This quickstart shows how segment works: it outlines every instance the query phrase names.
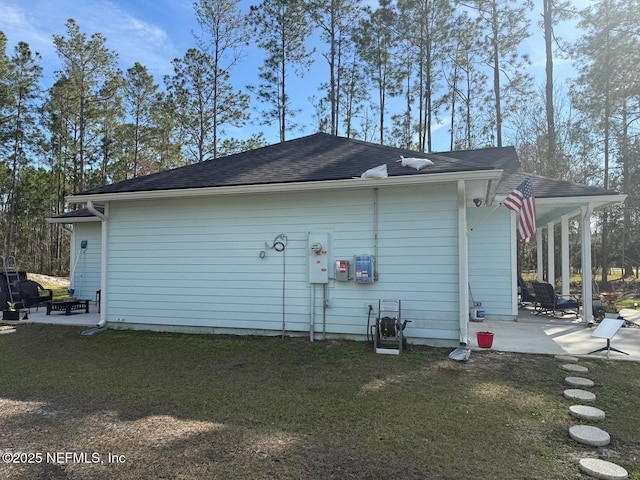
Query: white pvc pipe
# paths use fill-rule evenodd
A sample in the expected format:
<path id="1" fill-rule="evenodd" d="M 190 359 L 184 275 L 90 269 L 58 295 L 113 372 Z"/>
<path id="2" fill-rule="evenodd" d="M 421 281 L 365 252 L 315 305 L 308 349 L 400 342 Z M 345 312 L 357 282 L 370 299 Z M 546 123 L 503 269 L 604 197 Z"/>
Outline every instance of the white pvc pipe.
<path id="1" fill-rule="evenodd" d="M 310 294 L 310 323 L 309 328 L 310 330 L 310 341 L 312 342 L 314 341 L 315 319 L 315 284 L 311 283 Z"/>

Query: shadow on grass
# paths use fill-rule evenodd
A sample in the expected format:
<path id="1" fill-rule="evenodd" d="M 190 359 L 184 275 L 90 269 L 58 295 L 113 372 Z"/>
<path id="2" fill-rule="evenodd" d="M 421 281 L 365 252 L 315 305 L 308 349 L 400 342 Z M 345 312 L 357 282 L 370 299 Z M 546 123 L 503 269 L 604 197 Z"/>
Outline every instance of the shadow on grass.
<path id="1" fill-rule="evenodd" d="M 16 333 L 2 338 L 0 388 L 3 452 L 75 452 L 98 453 L 100 462 L 46 462 L 35 465 L 7 465 L 4 478 L 127 479 L 164 478 L 277 478 L 290 479 L 399 478 L 412 479 L 519 478 L 580 479 L 576 458 L 584 449 L 568 438 L 568 427 L 574 423 L 567 413 L 569 402 L 562 397 L 565 376 L 554 357 L 487 352 L 473 354 L 466 364 L 448 360 L 449 350 L 414 346 L 402 357 L 376 356 L 367 344 L 355 342 L 317 342 L 295 339 L 166 334 L 112 330 L 94 337 L 82 337 L 78 328 L 23 324 Z M 605 404 L 613 410 L 635 400 L 640 392 L 638 365 L 630 362 L 606 362 L 595 360 L 587 362 Z M 613 415 L 606 425 L 614 440 L 610 448 L 629 471 L 639 473 L 637 433 L 640 421 Z"/>

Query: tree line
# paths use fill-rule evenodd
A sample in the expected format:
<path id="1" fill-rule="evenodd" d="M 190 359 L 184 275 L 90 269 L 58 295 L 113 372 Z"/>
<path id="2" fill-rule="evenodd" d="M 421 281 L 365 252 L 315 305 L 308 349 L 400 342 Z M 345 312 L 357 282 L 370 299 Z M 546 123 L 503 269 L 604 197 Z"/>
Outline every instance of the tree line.
<path id="1" fill-rule="evenodd" d="M 118 68 L 118 52 L 110 50 L 102 33 L 86 34 L 74 19 L 67 20 L 65 34 L 51 38 L 60 63 L 52 86 L 44 87 L 41 57 L 22 41 L 7 53 L 8 38 L 0 31 L 0 221 L 3 255 L 15 254 L 23 268 L 57 275 L 68 269 L 68 236 L 61 226 L 46 224 L 45 218 L 65 211 L 66 194 L 195 162 L 212 161 L 229 154 L 264 145 L 266 137 L 260 131 L 247 138 L 234 138 L 229 132 L 255 124 L 278 126 L 279 141 L 286 141 L 300 126 L 299 94 L 292 86 L 293 80 L 303 77 L 315 61 L 325 72 L 316 95 L 309 99 L 313 130 L 432 153 L 436 129 L 446 128 L 449 150 L 515 145 L 526 172 L 599 186 L 629 194 L 626 204 L 599 216 L 596 263 L 605 273 L 612 262 L 630 269 L 640 258 L 639 211 L 640 30 L 640 0 L 599 0 L 579 11 L 567 0 L 389 0 L 379 0 L 376 6 L 356 0 L 264 0 L 242 11 L 240 0 L 197 0 L 193 12 L 201 29 L 183 56 L 172 60 L 172 73 L 156 80 L 142 63 L 136 63 L 123 71 Z M 246 48 L 259 48 L 264 54 L 256 84 L 241 88 L 235 75 Z M 532 60 L 526 53 L 533 46 L 544 52 L 544 80 L 534 78 Z M 571 62 L 577 75 L 558 81 L 553 68 L 559 62 Z M 577 35 L 571 39 L 561 38 L 569 24 Z"/>

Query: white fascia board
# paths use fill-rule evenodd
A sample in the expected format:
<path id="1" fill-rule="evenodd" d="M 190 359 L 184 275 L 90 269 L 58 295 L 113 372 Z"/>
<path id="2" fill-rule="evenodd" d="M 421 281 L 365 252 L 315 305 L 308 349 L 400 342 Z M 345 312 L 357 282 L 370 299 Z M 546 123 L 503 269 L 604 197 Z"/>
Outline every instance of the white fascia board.
<path id="1" fill-rule="evenodd" d="M 570 205 L 581 206 L 588 203 L 593 204 L 596 209 L 615 204 L 624 203 L 627 197 L 627 194 L 616 194 L 614 195 L 580 196 L 568 197 L 540 198 L 536 198 L 536 204 L 543 206 L 566 206 Z"/>
<path id="2" fill-rule="evenodd" d="M 273 184 L 262 184 L 163 190 L 106 193 L 102 194 L 73 195 L 66 197 L 66 202 L 80 204 L 91 201 L 100 203 L 117 201 L 146 200 L 224 195 L 262 194 L 269 193 L 275 194 L 284 193 L 318 191 L 327 191 L 345 189 L 363 189 L 434 184 L 453 183 L 459 180 L 472 181 L 484 181 L 492 184 L 502 176 L 503 170 L 483 170 L 477 171 L 388 177 L 383 179 L 363 179 L 359 178 L 330 181 L 298 182 Z"/>
<path id="3" fill-rule="evenodd" d="M 575 196 L 563 197 L 550 197 L 542 198 L 536 197 L 536 205 L 547 207 L 552 207 L 561 206 L 565 207 L 570 206 L 574 206 L 577 208 L 586 204 L 593 204 L 596 209 L 605 207 L 610 205 L 622 203 L 626 200 L 627 196 L 626 194 L 616 194 L 614 195 Z M 505 200 L 507 196 L 503 196 L 500 198 L 496 198 L 496 202 L 501 202 Z"/>
<path id="4" fill-rule="evenodd" d="M 46 218 L 46 223 L 53 224 L 64 224 L 81 223 L 96 222 L 100 222 L 101 220 L 94 216 L 92 217 L 73 217 L 51 218 Z"/>

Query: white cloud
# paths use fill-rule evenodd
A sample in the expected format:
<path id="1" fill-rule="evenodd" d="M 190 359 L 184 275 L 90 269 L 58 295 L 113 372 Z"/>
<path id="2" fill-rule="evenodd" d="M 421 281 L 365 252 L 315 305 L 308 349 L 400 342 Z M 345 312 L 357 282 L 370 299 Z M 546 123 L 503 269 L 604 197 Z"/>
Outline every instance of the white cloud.
<path id="1" fill-rule="evenodd" d="M 54 71 L 61 67 L 53 45 L 52 35 L 66 35 L 66 23 L 69 18 L 73 18 L 88 37 L 95 33 L 100 33 L 107 39 L 107 47 L 119 55 L 119 66 L 124 70 L 133 66 L 135 62 L 139 62 L 147 67 L 157 83 L 161 83 L 164 75 L 171 72 L 171 61 L 174 57 L 183 55 L 182 47 L 176 47 L 175 40 L 166 29 L 150 20 L 143 19 L 131 11 L 126 1 L 121 5 L 111 1 L 97 0 L 58 0 L 54 2 L 47 0 L 22 0 L 19 5 L 5 0 L 0 0 L 0 30 L 5 33 L 9 41 L 9 55 L 14 45 L 21 41 L 27 42 L 33 50 L 42 54 L 45 77 L 52 78 Z M 162 18 L 171 26 L 176 24 L 171 19 Z M 155 3 L 156 12 L 163 13 L 163 9 Z M 190 29 L 185 34 L 190 37 Z"/>
<path id="2" fill-rule="evenodd" d="M 53 53 L 54 49 L 52 44 L 51 35 L 47 29 L 43 29 L 37 16 L 32 15 L 26 8 L 0 0 L 0 11 L 3 13 L 0 16 L 0 31 L 4 32 L 8 40 L 9 48 L 7 53 L 11 56 L 13 49 L 12 47 L 21 41 L 28 43 L 33 51 L 37 51 L 44 55 L 47 53 Z"/>
<path id="3" fill-rule="evenodd" d="M 126 10 L 110 2 L 90 3 L 83 10 L 82 17 L 75 18 L 83 31 L 100 32 L 107 40 L 107 46 L 119 54 L 121 68 L 125 70 L 133 66 L 136 61 L 147 66 L 158 82 L 162 80 L 162 76 L 170 71 L 170 62 L 176 54 L 176 49 L 167 31 L 159 26 L 138 18 Z"/>

